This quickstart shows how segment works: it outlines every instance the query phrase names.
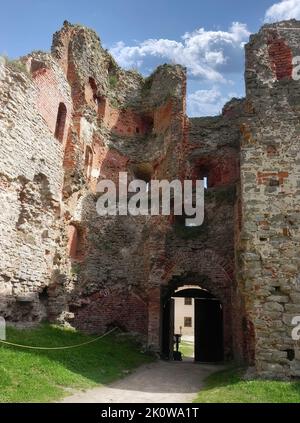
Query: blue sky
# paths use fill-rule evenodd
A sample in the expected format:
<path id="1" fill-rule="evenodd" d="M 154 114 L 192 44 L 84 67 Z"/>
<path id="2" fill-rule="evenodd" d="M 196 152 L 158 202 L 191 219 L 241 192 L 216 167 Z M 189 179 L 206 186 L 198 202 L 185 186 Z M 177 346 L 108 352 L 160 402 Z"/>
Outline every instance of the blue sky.
<path id="1" fill-rule="evenodd" d="M 26 54 L 34 49 L 49 50 L 53 33 L 60 28 L 65 19 L 73 23 L 81 23 L 96 30 L 100 37 L 103 45 L 110 50 L 120 64 L 125 67 L 138 69 L 147 76 L 156 65 L 163 63 L 180 63 L 188 67 L 188 115 L 211 115 L 219 113 L 224 104 L 231 96 L 244 96 L 244 84 L 243 80 L 244 62 L 243 44 L 248 40 L 250 33 L 256 32 L 263 23 L 294 17 L 300 19 L 300 0 L 254 0 L 250 2 L 244 2 L 240 0 L 188 0 L 184 1 L 174 0 L 107 0 L 103 1 L 89 0 L 82 1 L 76 0 L 10 0 L 1 3 L 0 52 L 14 58 Z"/>

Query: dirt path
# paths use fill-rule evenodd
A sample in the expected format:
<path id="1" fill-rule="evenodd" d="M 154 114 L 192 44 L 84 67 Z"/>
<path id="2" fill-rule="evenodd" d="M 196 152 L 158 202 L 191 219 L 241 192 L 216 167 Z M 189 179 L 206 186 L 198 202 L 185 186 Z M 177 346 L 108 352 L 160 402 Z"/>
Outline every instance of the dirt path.
<path id="1" fill-rule="evenodd" d="M 210 374 L 223 368 L 222 366 L 218 365 L 195 364 L 194 362 L 175 362 L 159 361 L 142 366 L 125 378 L 107 386 L 95 388 L 89 390 L 76 393 L 71 396 L 65 398 L 62 402 L 69 403 L 130 403 L 137 403 L 141 402 L 150 403 L 166 403 L 190 402 L 194 399 L 197 393 L 203 386 L 203 380 Z"/>

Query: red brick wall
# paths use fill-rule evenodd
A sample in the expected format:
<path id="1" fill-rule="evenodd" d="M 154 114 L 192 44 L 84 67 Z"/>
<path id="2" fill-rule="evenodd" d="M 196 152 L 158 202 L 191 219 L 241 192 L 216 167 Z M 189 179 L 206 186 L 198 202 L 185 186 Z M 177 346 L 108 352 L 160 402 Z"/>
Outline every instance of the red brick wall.
<path id="1" fill-rule="evenodd" d="M 196 160 L 193 168 L 191 174 L 192 179 L 195 180 L 207 175 L 208 181 L 208 187 L 214 187 L 232 184 L 236 182 L 239 177 L 239 173 L 237 151 L 228 149 L 226 152 L 224 149 L 224 154 L 220 157 L 210 157 L 200 158 Z"/>
<path id="2" fill-rule="evenodd" d="M 66 143 L 72 110 L 72 106 L 71 102 L 62 92 L 60 84 L 54 71 L 49 68 L 42 68 L 32 73 L 33 81 L 38 89 L 37 94 L 37 108 L 49 127 L 49 129 L 54 135 L 56 126 L 57 115 L 60 102 L 64 103 L 67 109 L 67 114 L 64 135 L 63 140 L 63 144 Z"/>
<path id="3" fill-rule="evenodd" d="M 292 72 L 292 53 L 290 49 L 284 40 L 277 38 L 277 36 L 273 36 L 275 37 L 269 40 L 268 50 L 271 62 L 272 68 L 276 76 L 277 80 L 280 80 L 286 78 L 291 78 Z"/>
<path id="4" fill-rule="evenodd" d="M 103 333 L 112 327 L 117 326 L 127 331 L 134 332 L 145 335 L 147 334 L 148 319 L 147 304 L 136 295 L 132 293 L 114 292 L 104 290 L 95 293 L 84 299 L 82 307 L 69 308 L 75 313 L 74 325 L 78 328 L 93 333 Z"/>
<path id="5" fill-rule="evenodd" d="M 129 109 L 125 109 L 127 110 L 113 108 L 107 100 L 106 103 L 103 119 L 104 124 L 107 128 L 117 134 L 125 136 L 142 135 L 146 134 L 152 130 L 152 124 L 151 119 L 142 116 Z"/>
<path id="6" fill-rule="evenodd" d="M 104 152 L 100 150 L 99 159 L 94 159 L 98 161 L 100 170 L 100 175 L 101 179 L 106 178 L 104 179 L 109 179 L 115 182 L 118 187 L 119 172 L 126 171 L 128 162 L 128 157 L 122 155 L 116 150 L 109 150 Z"/>
<path id="7" fill-rule="evenodd" d="M 277 181 L 278 185 L 283 185 L 286 179 L 287 177 L 288 179 L 289 173 L 287 172 L 282 172 L 278 171 L 280 172 L 258 172 L 257 175 L 257 182 L 260 186 L 261 184 L 265 185 L 269 185 L 271 180 Z"/>

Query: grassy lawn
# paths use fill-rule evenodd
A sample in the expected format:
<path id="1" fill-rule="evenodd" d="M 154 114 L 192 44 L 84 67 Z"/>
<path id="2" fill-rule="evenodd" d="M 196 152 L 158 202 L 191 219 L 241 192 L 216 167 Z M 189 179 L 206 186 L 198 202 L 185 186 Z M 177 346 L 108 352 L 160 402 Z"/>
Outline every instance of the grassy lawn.
<path id="1" fill-rule="evenodd" d="M 183 357 L 193 357 L 194 355 L 194 344 L 190 342 L 185 341 L 181 341 L 180 345 L 179 346 L 179 351 L 182 353 Z"/>
<path id="2" fill-rule="evenodd" d="M 53 351 L 27 350 L 14 347 L 0 346 L 0 402 L 47 402 L 57 400 L 68 394 L 65 388 L 84 389 L 101 384 L 106 384 L 125 375 L 128 371 L 141 364 L 151 361 L 154 358 L 141 352 L 136 344 L 122 336 L 111 334 L 96 342 L 76 349 Z M 7 334 L 7 340 L 14 343 L 41 346 L 63 346 L 75 344 L 86 341 L 93 338 L 74 331 L 68 330 L 53 326 L 46 325 L 37 329 L 31 330 L 18 330 L 8 327 Z"/>
<path id="3" fill-rule="evenodd" d="M 286 403 L 300 403 L 300 382 L 262 381 L 264 380 L 242 380 L 244 370 L 229 369 L 214 374 L 208 377 L 206 381 L 206 386 L 198 395 L 194 402 L 201 403 Z"/>

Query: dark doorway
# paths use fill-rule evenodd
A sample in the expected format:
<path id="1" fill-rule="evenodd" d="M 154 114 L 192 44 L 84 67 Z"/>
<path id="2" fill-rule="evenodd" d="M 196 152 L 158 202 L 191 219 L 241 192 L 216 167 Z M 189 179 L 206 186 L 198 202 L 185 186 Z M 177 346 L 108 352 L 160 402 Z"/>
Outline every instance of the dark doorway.
<path id="1" fill-rule="evenodd" d="M 200 362 L 218 362 L 223 361 L 224 356 L 223 335 L 223 313 L 221 301 L 217 300 L 209 291 L 197 288 L 193 289 L 189 288 L 172 293 L 169 292 L 169 297 L 162 296 L 161 354 L 163 359 L 173 360 L 174 330 L 174 298 L 179 297 L 190 298 L 194 298 L 194 360 Z"/>
<path id="2" fill-rule="evenodd" d="M 195 298 L 195 361 L 208 362 L 217 362 L 223 360 L 223 316 L 221 303 L 215 299 L 208 299 Z"/>

